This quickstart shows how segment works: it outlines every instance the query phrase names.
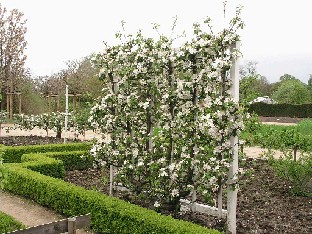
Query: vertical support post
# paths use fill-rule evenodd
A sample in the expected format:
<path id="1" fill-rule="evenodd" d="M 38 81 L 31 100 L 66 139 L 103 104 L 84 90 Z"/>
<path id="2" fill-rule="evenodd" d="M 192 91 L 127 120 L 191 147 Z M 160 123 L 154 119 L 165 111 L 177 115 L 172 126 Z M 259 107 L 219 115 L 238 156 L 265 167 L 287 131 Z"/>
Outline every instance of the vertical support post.
<path id="1" fill-rule="evenodd" d="M 76 109 L 76 95 L 74 92 L 73 97 L 73 111 L 77 110 Z"/>
<path id="2" fill-rule="evenodd" d="M 60 97 L 58 93 L 56 99 L 57 97 L 57 111 L 60 112 Z"/>
<path id="3" fill-rule="evenodd" d="M 72 218 L 68 218 L 68 234 L 76 234 L 76 218 L 74 217 Z"/>
<path id="4" fill-rule="evenodd" d="M 223 200 L 223 196 L 222 185 L 220 185 L 218 191 L 217 203 L 218 213 L 218 218 L 222 218 L 222 212 Z"/>
<path id="5" fill-rule="evenodd" d="M 114 173 L 114 169 L 113 165 L 110 165 L 110 171 L 109 186 L 109 195 L 112 196 L 113 196 L 113 181 Z"/>
<path id="6" fill-rule="evenodd" d="M 193 188 L 191 193 L 192 195 L 191 201 L 191 205 L 190 208 L 192 212 L 196 212 L 196 206 L 195 202 L 197 201 L 197 196 L 195 188 Z"/>
<path id="7" fill-rule="evenodd" d="M 49 93 L 47 97 L 48 103 L 48 111 L 50 114 L 51 110 L 51 97 Z"/>
<path id="8" fill-rule="evenodd" d="M 68 122 L 68 84 L 66 80 L 66 92 L 65 97 L 66 101 L 65 114 L 65 124 L 64 129 L 65 127 L 64 132 L 64 143 L 66 143 L 67 134 Z"/>
<path id="9" fill-rule="evenodd" d="M 13 95 L 11 92 L 9 98 L 10 96 L 10 119 L 14 118 L 13 117 Z"/>
<path id="10" fill-rule="evenodd" d="M 6 98 L 7 110 L 7 117 L 9 120 L 10 116 L 10 97 L 9 99 L 10 95 L 8 91 L 6 94 Z"/>
<path id="11" fill-rule="evenodd" d="M 18 94 L 19 100 L 19 114 L 23 113 L 22 112 L 21 110 L 22 102 L 22 95 L 20 94 Z"/>
<path id="12" fill-rule="evenodd" d="M 14 90 L 13 81 L 14 78 L 12 77 L 10 80 L 10 119 L 13 119 L 13 103 L 14 105 L 13 98 L 14 96 L 13 95 L 14 91 L 12 90 Z"/>
<path id="13" fill-rule="evenodd" d="M 232 234 L 236 234 L 236 219 L 237 197 L 237 189 L 232 187 L 232 184 L 236 182 L 236 178 L 238 170 L 238 136 L 232 136 L 230 139 L 231 145 L 233 149 L 233 156 L 228 175 L 228 179 L 227 194 L 228 194 L 227 199 L 227 233 Z M 232 86 L 230 90 L 234 101 L 238 103 L 239 99 L 239 63 L 238 58 L 233 58 L 232 65 L 230 72 L 230 76 L 232 81 Z M 238 41 L 232 45 L 231 49 L 232 53 L 234 49 L 239 50 L 240 46 L 240 41 Z"/>
<path id="14" fill-rule="evenodd" d="M 109 195 L 112 196 L 113 196 L 113 192 L 114 176 L 114 166 L 112 165 L 110 165 L 110 176 L 109 181 L 110 179 Z M 114 77 L 112 77 L 112 89 L 114 94 L 117 94 L 118 90 L 118 79 Z M 115 109 L 115 114 L 116 116 L 117 112 Z"/>

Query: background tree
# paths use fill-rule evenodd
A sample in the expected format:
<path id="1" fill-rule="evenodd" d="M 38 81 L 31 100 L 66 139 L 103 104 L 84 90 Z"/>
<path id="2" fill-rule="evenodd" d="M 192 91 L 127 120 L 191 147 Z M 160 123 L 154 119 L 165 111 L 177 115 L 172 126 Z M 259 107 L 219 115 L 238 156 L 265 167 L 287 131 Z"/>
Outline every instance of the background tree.
<path id="1" fill-rule="evenodd" d="M 27 44 L 25 36 L 27 29 L 25 25 L 27 21 L 23 19 L 23 13 L 18 11 L 16 8 L 8 12 L 7 9 L 0 4 L 0 70 L 1 92 L 4 100 L 1 105 L 2 110 L 8 100 L 12 106 L 13 100 L 11 95 L 9 101 L 6 93 L 11 93 L 16 91 L 16 86 L 23 75 L 25 71 L 24 67 L 26 58 L 26 55 L 24 54 Z"/>
<path id="2" fill-rule="evenodd" d="M 270 91 L 270 85 L 266 77 L 262 76 L 257 72 L 256 68 L 257 62 L 251 61 L 249 61 L 243 65 L 240 69 L 240 100 L 243 102 L 247 103 L 251 101 L 260 96 L 270 96 L 271 92 Z"/>
<path id="3" fill-rule="evenodd" d="M 277 101 L 279 103 L 298 104 L 311 103 L 311 97 L 310 92 L 307 85 L 301 82 L 300 80 L 290 78 L 292 79 L 289 79 L 283 80 L 278 88 L 273 94 L 273 99 Z"/>
<path id="4" fill-rule="evenodd" d="M 67 62 L 67 67 L 66 71 L 69 84 L 70 93 L 75 94 L 82 94 L 84 99 L 91 97 L 95 98 L 101 95 L 101 87 L 103 86 L 103 82 L 102 82 L 96 77 L 98 73 L 98 69 L 94 68 L 91 64 L 90 60 L 90 56 L 78 60 L 74 60 Z"/>
<path id="5" fill-rule="evenodd" d="M 88 103 L 92 103 L 100 94 L 103 86 L 103 82 L 96 77 L 99 72 L 97 68 L 92 67 L 90 60 L 90 56 L 84 58 L 67 62 L 67 68 L 60 71 L 49 76 L 38 77 L 36 80 L 36 88 L 39 93 L 46 99 L 46 105 L 50 106 L 50 111 L 65 111 L 65 87 L 66 81 L 68 81 L 69 87 L 69 94 L 76 95 L 76 97 L 70 96 L 69 101 L 69 109 L 72 110 L 80 107 L 78 104 L 80 104 L 82 108 L 89 106 Z"/>
<path id="6" fill-rule="evenodd" d="M 309 75 L 308 83 L 308 87 L 312 92 L 312 74 Z"/>
<path id="7" fill-rule="evenodd" d="M 37 90 L 45 100 L 45 104 L 46 106 L 45 111 L 60 111 L 62 110 L 60 101 L 65 89 L 65 84 L 64 82 L 65 72 L 62 70 L 49 76 L 38 77 L 36 80 L 37 84 Z"/>
<path id="8" fill-rule="evenodd" d="M 289 74 L 285 74 L 280 77 L 280 81 L 294 80 L 297 78 Z"/>
<path id="9" fill-rule="evenodd" d="M 38 88 L 38 84 L 31 74 L 27 71 L 20 80 L 19 84 L 19 88 L 22 94 L 22 104 L 21 102 L 22 113 L 27 114 L 36 114 L 34 115 L 40 114 L 47 111 L 47 105 L 46 101 L 43 96 L 40 92 Z M 19 105 L 15 105 L 16 108 Z"/>

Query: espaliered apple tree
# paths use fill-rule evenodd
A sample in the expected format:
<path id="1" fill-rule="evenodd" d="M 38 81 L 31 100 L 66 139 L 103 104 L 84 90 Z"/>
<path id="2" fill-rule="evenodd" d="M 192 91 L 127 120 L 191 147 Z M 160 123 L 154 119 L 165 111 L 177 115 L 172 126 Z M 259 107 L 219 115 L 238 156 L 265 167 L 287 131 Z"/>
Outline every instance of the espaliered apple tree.
<path id="1" fill-rule="evenodd" d="M 99 77 L 105 81 L 106 86 L 103 90 L 103 98 L 92 108 L 89 120 L 95 128 L 100 128 L 103 136 L 93 147 L 91 151 L 100 166 L 111 165 L 117 167 L 116 181 L 130 189 L 132 193 L 150 199 L 154 202 L 155 207 L 164 206 L 170 207 L 176 211 L 179 207 L 179 199 L 196 192 L 208 197 L 224 187 L 228 179 L 229 166 L 232 159 L 233 149 L 230 143 L 230 137 L 238 135 L 243 126 L 243 114 L 237 103 L 231 98 L 230 89 L 232 83 L 229 77 L 229 73 L 233 58 L 239 55 L 239 51 L 229 49 L 239 38 L 237 31 L 243 26 L 239 12 L 230 22 L 230 27 L 215 35 L 211 30 L 211 23 L 209 19 L 204 22 L 208 30 L 199 24 L 194 24 L 194 34 L 191 40 L 184 43 L 181 47 L 173 49 L 172 40 L 162 35 L 157 40 L 145 37 L 140 31 L 135 36 L 116 34 L 121 40 L 120 44 L 113 46 L 106 45 L 103 52 L 95 55 L 93 59 L 94 65 L 101 69 Z"/>

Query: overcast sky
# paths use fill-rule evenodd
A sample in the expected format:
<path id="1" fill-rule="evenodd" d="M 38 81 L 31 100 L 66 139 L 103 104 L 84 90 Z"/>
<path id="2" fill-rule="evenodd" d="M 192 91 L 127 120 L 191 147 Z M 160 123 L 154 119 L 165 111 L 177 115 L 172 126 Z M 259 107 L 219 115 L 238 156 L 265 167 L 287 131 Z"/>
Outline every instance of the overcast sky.
<path id="1" fill-rule="evenodd" d="M 223 0 L 160 0 L 156 1 L 136 0 L 113 0 L 109 1 L 97 0 L 1 0 L 1 5 L 9 9 L 17 8 L 26 15 L 28 31 L 26 37 L 28 44 L 26 53 L 28 57 L 26 65 L 30 68 L 34 75 L 49 75 L 66 67 L 65 62 L 69 60 L 78 59 L 94 52 L 99 52 L 103 47 L 103 41 L 114 43 L 114 35 L 121 27 L 120 21 L 126 21 L 126 28 L 128 33 L 134 33 L 141 28 L 145 34 L 152 35 L 152 23 L 157 23 L 161 25 L 160 31 L 169 36 L 174 16 L 178 16 L 178 26 L 176 32 L 180 33 L 184 30 L 190 33 L 193 22 L 201 22 L 208 16 L 212 17 L 216 32 L 223 27 Z M 241 31 L 243 56 L 241 63 L 250 60 L 258 62 L 257 66 L 259 73 L 267 77 L 270 82 L 275 82 L 285 73 L 293 75 L 306 83 L 312 71 L 312 32 L 311 28 L 312 18 L 312 0 L 228 0 L 227 9 L 227 21 L 234 15 L 236 6 L 240 4 L 244 6 L 242 17 L 247 26 Z"/>

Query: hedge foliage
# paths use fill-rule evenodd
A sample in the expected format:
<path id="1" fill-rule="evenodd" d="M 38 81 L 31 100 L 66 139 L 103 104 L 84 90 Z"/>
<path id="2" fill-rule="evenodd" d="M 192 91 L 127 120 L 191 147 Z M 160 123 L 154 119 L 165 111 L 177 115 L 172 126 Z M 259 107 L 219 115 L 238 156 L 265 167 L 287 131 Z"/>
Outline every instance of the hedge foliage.
<path id="1" fill-rule="evenodd" d="M 3 156 L 3 160 L 4 162 L 15 163 L 20 163 L 21 161 L 21 156 L 24 154 L 31 153 L 35 153 L 56 152 L 60 152 L 73 151 L 82 150 L 86 151 L 90 149 L 92 144 L 88 143 L 69 143 L 67 144 L 50 144 L 42 145 L 20 146 L 5 146 L 0 148 L 0 150 L 4 153 Z"/>
<path id="2" fill-rule="evenodd" d="M 89 153 L 89 151 L 84 150 L 80 150 L 78 151 L 74 151 L 56 152 L 36 153 L 29 154 L 34 157 L 38 157 L 35 155 L 39 155 L 60 160 L 64 163 L 65 171 L 79 170 L 83 170 L 89 168 L 93 166 L 93 158 Z M 23 157 L 25 156 L 24 154 Z"/>
<path id="3" fill-rule="evenodd" d="M 0 233 L 6 233 L 26 228 L 27 227 L 9 215 L 6 214 L 0 211 Z"/>
<path id="4" fill-rule="evenodd" d="M 21 164 L 17 164 L 14 166 L 22 167 L 38 172 L 44 175 L 50 176 L 56 178 L 64 179 L 65 175 L 65 172 L 64 163 L 60 160 L 53 159 L 40 154 L 25 154 L 24 156 L 23 154 L 21 159 L 22 163 Z"/>
<path id="5" fill-rule="evenodd" d="M 216 231 L 188 222 L 174 219 L 169 216 L 165 216 L 155 212 L 103 194 L 99 192 L 82 188 L 66 182 L 58 178 L 58 173 L 56 168 L 60 168 L 59 163 L 59 159 L 68 160 L 68 155 L 62 157 L 60 153 L 53 154 L 47 153 L 42 155 L 38 154 L 30 154 L 20 157 L 21 163 L 5 163 L 8 173 L 8 178 L 4 188 L 6 190 L 33 200 L 44 206 L 47 206 L 67 216 L 75 216 L 90 213 L 92 218 L 92 229 L 97 232 L 106 233 L 170 233 L 195 233 L 199 234 L 204 233 L 220 233 Z M 31 151 L 24 148 L 20 148 L 24 152 Z M 42 174 L 35 172 L 33 168 L 40 171 Z M 11 159 L 9 155 L 5 155 L 6 159 Z M 37 168 L 33 163 L 38 162 Z M 53 175 L 54 178 L 43 174 Z M 11 151 L 4 151 L 9 153 L 11 156 Z M 18 159 L 18 157 L 13 157 L 14 160 Z M 54 169 L 51 164 L 55 165 Z M 33 165 L 29 166 L 30 162 Z"/>
<path id="6" fill-rule="evenodd" d="M 249 110 L 250 113 L 255 113 L 260 116 L 269 117 L 282 117 L 303 118 L 312 118 L 312 104 L 303 104 L 299 105 L 289 104 L 269 104 L 258 102 L 260 103 L 254 103 L 250 105 Z"/>

